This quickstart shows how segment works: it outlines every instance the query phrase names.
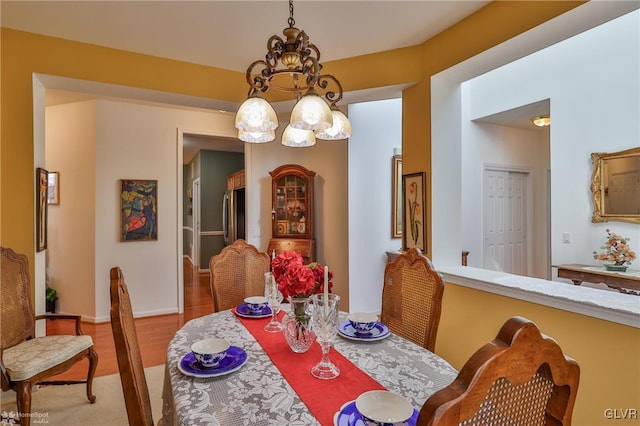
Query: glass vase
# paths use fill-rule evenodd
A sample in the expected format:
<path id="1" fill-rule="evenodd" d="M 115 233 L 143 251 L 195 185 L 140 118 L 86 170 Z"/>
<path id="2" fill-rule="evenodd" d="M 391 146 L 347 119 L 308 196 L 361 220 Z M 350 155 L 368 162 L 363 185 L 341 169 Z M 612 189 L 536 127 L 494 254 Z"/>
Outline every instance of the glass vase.
<path id="1" fill-rule="evenodd" d="M 303 298 L 289 296 L 290 311 L 286 313 L 282 320 L 283 331 L 286 341 L 294 352 L 301 353 L 307 352 L 315 340 L 315 335 L 312 328 L 311 319 L 311 314 L 309 304 L 311 299 L 307 297 Z"/>

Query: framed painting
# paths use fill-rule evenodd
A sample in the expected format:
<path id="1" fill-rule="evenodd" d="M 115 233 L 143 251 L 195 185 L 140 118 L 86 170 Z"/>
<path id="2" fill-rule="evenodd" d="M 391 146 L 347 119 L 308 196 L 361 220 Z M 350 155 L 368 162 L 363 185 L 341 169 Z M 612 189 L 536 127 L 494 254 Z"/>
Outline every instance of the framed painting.
<path id="1" fill-rule="evenodd" d="M 124 242 L 129 241 L 152 241 L 157 240 L 157 180 L 143 180 L 121 179 L 121 191 L 120 195 L 121 207 L 121 222 L 120 241 Z"/>
<path id="2" fill-rule="evenodd" d="M 59 183 L 59 172 L 49 172 L 48 176 L 47 203 L 50 205 L 59 205 L 59 190 L 60 192 Z"/>
<path id="3" fill-rule="evenodd" d="M 403 222 L 402 219 L 403 204 L 402 195 L 402 158 L 399 154 L 392 157 L 392 238 L 398 238 L 402 237 Z"/>
<path id="4" fill-rule="evenodd" d="M 47 248 L 47 222 L 48 212 L 47 208 L 48 192 L 48 171 L 42 168 L 37 168 L 36 171 L 36 246 L 36 252 L 41 252 Z"/>
<path id="5" fill-rule="evenodd" d="M 426 229 L 425 224 L 426 176 L 425 172 L 416 173 L 403 175 L 403 198 L 404 212 L 403 216 L 404 232 L 402 233 L 403 239 L 403 250 L 407 250 L 415 247 L 419 249 L 423 252 L 426 252 Z"/>

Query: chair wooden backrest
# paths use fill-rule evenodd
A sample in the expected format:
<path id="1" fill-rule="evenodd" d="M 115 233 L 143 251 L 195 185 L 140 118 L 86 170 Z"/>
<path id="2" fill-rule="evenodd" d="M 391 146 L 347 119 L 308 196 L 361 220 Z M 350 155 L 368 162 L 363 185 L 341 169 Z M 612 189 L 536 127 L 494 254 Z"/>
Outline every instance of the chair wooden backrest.
<path id="1" fill-rule="evenodd" d="M 267 253 L 258 251 L 256 247 L 241 239 L 236 241 L 231 245 L 227 246 L 217 255 L 210 258 L 210 283 L 215 312 L 230 309 L 243 303 L 244 299 L 249 296 L 264 295 L 264 274 L 270 270 L 271 259 Z"/>
<path id="2" fill-rule="evenodd" d="M 129 422 L 130 426 L 152 426 L 153 422 L 150 399 L 135 327 L 128 289 L 120 267 L 112 267 L 110 273 L 111 323 L 117 355 L 117 358 Z"/>
<path id="3" fill-rule="evenodd" d="M 572 413 L 578 388 L 580 369 L 574 360 L 564 355 L 557 342 L 541 333 L 534 323 L 522 317 L 512 317 L 503 325 L 495 339 L 478 350 L 466 363 L 453 383 L 432 395 L 425 403 L 420 411 L 417 426 L 479 425 L 570 425 Z"/>
<path id="4" fill-rule="evenodd" d="M 12 249 L 2 247 L 0 268 L 1 278 L 0 283 L 2 292 L 1 303 L 1 344 L 2 348 L 8 348 L 35 336 L 35 315 L 31 304 L 29 287 L 30 283 L 28 271 L 28 262 L 25 255 L 15 253 Z"/>
<path id="5" fill-rule="evenodd" d="M 28 270 L 28 261 L 25 255 L 16 253 L 10 248 L 0 247 L 0 384 L 3 391 L 12 390 L 16 391 L 16 400 L 20 421 L 23 426 L 29 426 L 31 419 L 31 398 L 32 387 L 38 383 L 54 385 L 62 384 L 85 383 L 87 399 L 92 403 L 97 399 L 92 392 L 92 383 L 97 365 L 97 355 L 94 350 L 92 337 L 82 334 L 80 315 L 54 314 L 35 315 L 30 298 L 30 280 Z M 54 319 L 73 320 L 75 324 L 75 335 L 59 335 L 35 336 L 35 321 L 41 319 Z M 66 371 L 84 358 L 90 360 L 86 380 L 63 380 L 45 381 L 49 378 Z M 59 348 L 62 344 L 65 348 L 62 354 Z"/>
<path id="6" fill-rule="evenodd" d="M 444 289 L 444 282 L 440 273 L 435 270 L 429 259 L 419 253 L 417 249 L 411 249 L 402 253 L 391 263 L 386 265 L 385 269 L 382 299 L 381 321 L 388 326 L 391 331 L 433 352 L 439 323 Z"/>

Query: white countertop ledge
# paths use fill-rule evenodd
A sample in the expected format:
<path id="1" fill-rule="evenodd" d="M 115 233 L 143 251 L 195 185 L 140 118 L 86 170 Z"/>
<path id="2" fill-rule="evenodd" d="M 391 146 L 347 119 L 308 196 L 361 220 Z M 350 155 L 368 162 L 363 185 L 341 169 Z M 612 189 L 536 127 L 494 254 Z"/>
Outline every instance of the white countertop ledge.
<path id="1" fill-rule="evenodd" d="M 640 328 L 640 296 L 626 294 L 582 286 L 576 286 L 564 282 L 547 280 L 504 273 L 465 266 L 453 266 L 437 268 L 447 282 L 483 291 L 534 303 L 605 320 L 633 327 Z"/>

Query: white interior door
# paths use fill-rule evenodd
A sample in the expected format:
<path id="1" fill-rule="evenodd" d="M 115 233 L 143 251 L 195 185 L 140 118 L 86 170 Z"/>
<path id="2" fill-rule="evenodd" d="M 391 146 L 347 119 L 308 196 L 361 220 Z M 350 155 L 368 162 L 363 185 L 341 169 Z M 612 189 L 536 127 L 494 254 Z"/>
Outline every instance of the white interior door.
<path id="1" fill-rule="evenodd" d="M 522 275 L 527 275 L 526 214 L 525 189 L 527 173 L 486 169 L 484 174 L 483 195 L 483 268 L 488 269 Z"/>

